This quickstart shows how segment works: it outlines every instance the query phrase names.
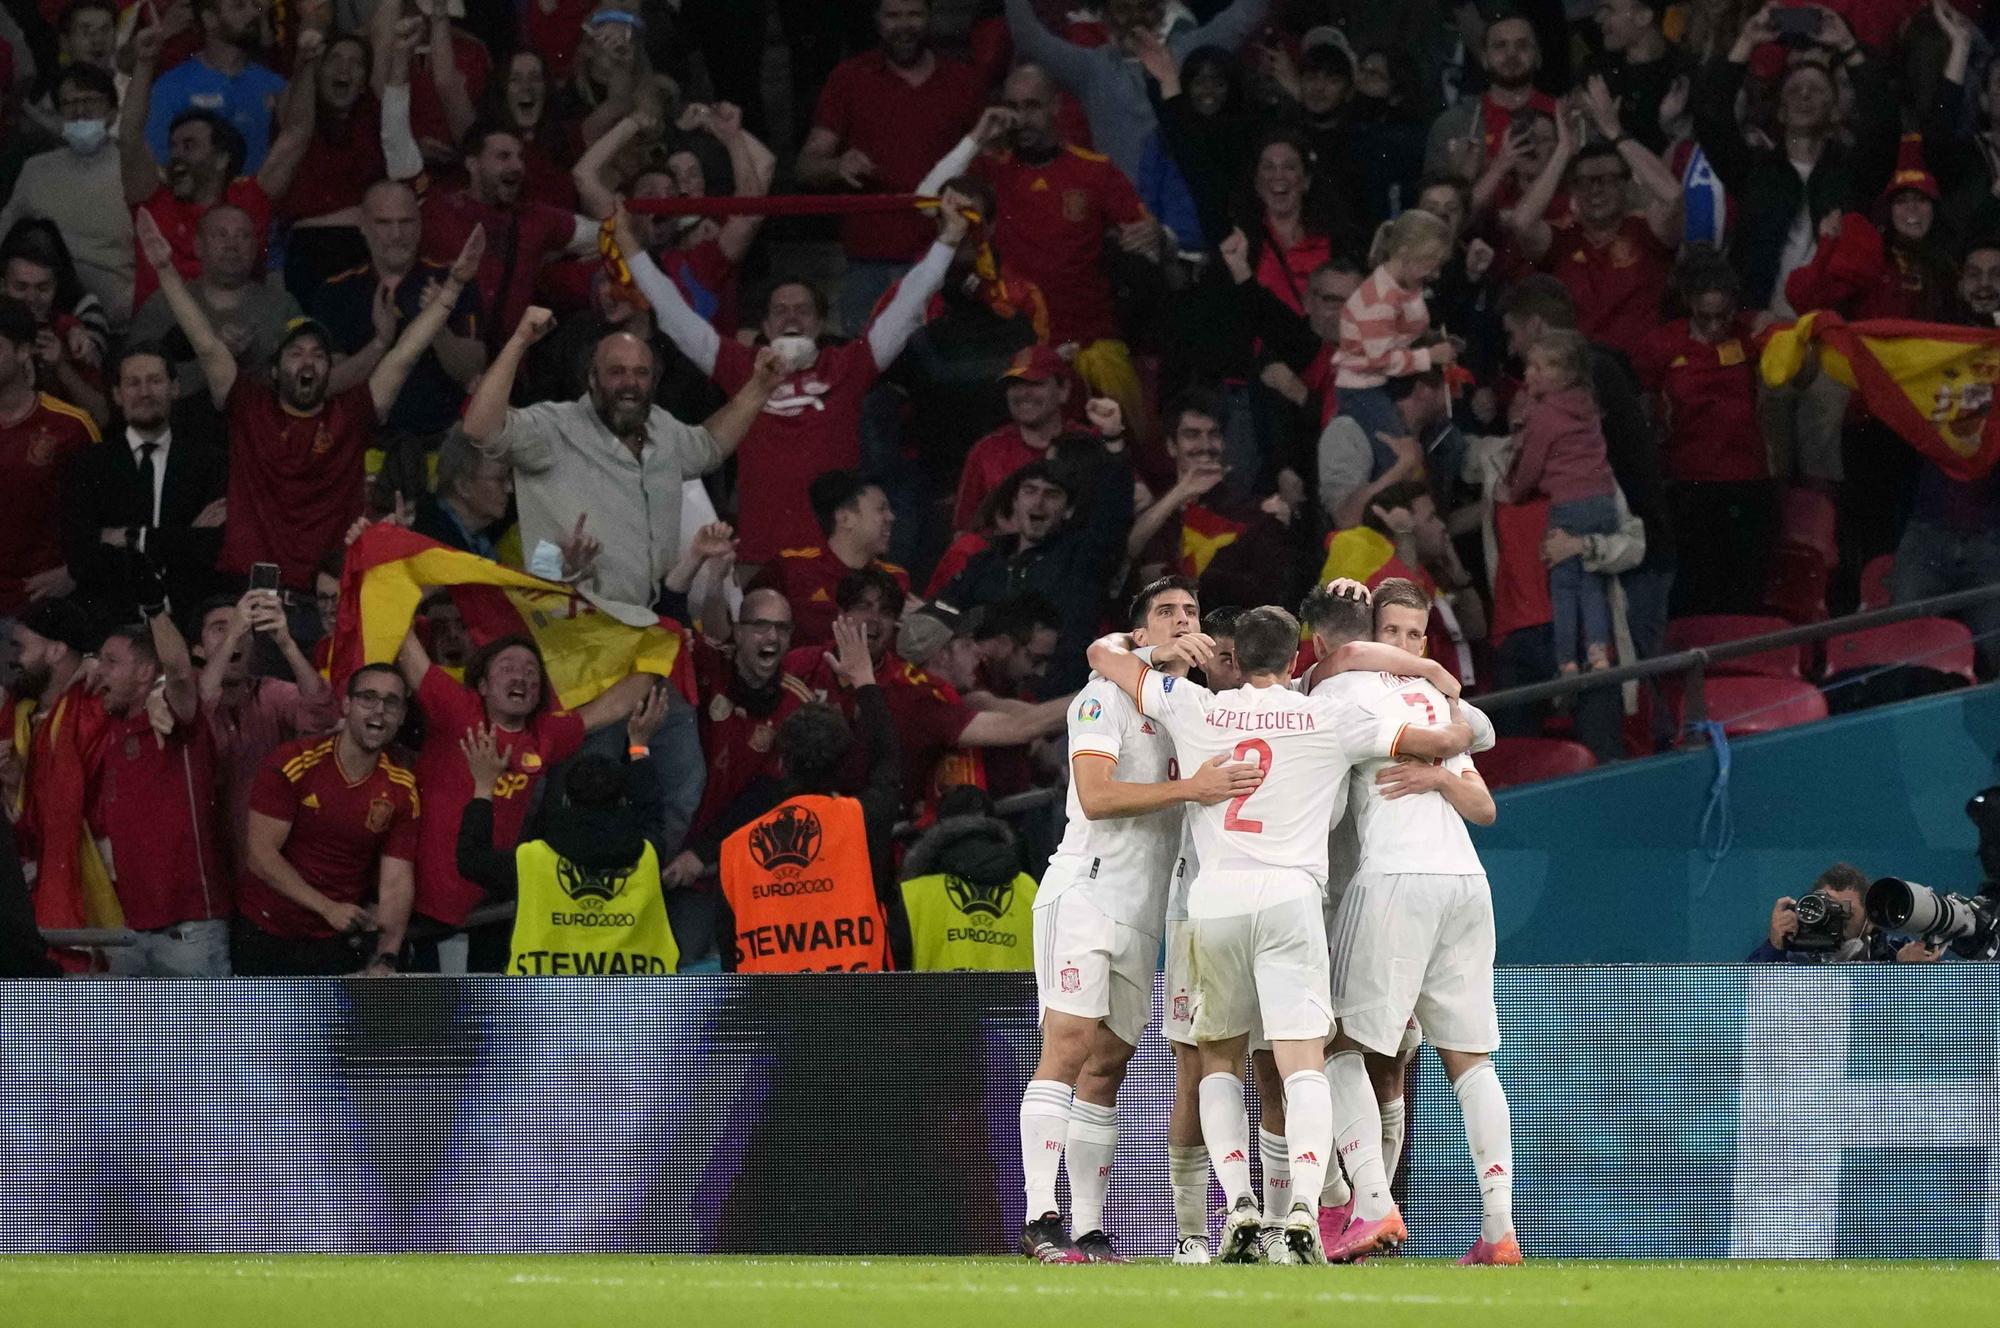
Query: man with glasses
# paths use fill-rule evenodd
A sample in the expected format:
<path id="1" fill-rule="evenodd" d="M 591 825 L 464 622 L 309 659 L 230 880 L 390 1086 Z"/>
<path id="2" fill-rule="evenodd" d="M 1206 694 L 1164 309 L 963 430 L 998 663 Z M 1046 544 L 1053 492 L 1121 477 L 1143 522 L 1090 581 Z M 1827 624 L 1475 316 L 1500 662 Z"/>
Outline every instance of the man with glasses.
<path id="1" fill-rule="evenodd" d="M 277 749 L 260 773 L 251 793 L 247 857 L 238 894 L 239 915 L 231 937 L 231 970 L 246 977 L 396 972 L 413 899 L 420 808 L 414 773 L 385 751 L 401 728 L 409 705 L 409 689 L 394 667 L 375 663 L 357 670 L 348 680 L 340 727 L 333 736 L 302 739 Z"/>
<path id="2" fill-rule="evenodd" d="M 1557 278 L 1570 292 L 1576 305 L 1577 327 L 1586 337 L 1633 357 L 1655 325 L 1682 228 L 1680 181 L 1651 150 L 1623 131 L 1618 108 L 1601 78 L 1592 77 L 1579 95 L 1582 110 L 1568 109 L 1557 116 L 1558 141 L 1552 157 L 1516 207 L 1501 216 L 1527 258 Z M 1553 226 L 1544 216 L 1565 179 L 1572 198 L 1572 219 Z M 1646 199 L 1642 212 L 1631 211 L 1630 186 L 1636 178 Z M 1584 142 L 1585 119 L 1601 138 Z"/>

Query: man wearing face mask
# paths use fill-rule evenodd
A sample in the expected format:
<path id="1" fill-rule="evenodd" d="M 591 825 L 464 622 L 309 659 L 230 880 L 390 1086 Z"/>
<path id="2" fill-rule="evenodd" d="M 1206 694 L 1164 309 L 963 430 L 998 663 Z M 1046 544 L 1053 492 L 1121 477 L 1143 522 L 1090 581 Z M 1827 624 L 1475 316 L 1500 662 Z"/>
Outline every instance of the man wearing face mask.
<path id="1" fill-rule="evenodd" d="M 57 82 L 53 102 L 62 119 L 63 146 L 35 156 L 25 163 L 13 192 L 0 209 L 0 235 L 6 235 L 20 219 L 49 219 L 61 229 L 86 290 L 100 299 L 112 324 L 121 325 L 131 317 L 134 270 L 131 221 L 123 203 L 119 154 L 107 149 L 110 123 L 118 113 L 117 91 L 110 76 L 92 64 L 69 65 Z"/>

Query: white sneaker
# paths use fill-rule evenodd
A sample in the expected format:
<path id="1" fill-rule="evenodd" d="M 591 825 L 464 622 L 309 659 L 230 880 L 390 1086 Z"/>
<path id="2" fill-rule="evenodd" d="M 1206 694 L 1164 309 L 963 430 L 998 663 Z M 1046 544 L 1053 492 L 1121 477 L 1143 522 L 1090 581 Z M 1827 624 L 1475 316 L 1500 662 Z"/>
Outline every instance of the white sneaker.
<path id="1" fill-rule="evenodd" d="M 1264 1263 L 1274 1265 L 1286 1265 L 1294 1262 L 1288 1242 L 1287 1226 L 1275 1223 L 1261 1225 L 1257 1239 Z"/>
<path id="2" fill-rule="evenodd" d="M 1295 1204 L 1286 1224 L 1282 1229 L 1288 1255 L 1286 1262 L 1302 1265 L 1323 1265 L 1327 1263 L 1319 1227 L 1318 1214 L 1314 1208 L 1302 1203 Z"/>
<path id="3" fill-rule="evenodd" d="M 1222 1229 L 1217 1251 L 1217 1260 L 1222 1263 L 1252 1263 L 1258 1261 L 1259 1253 L 1258 1244 L 1261 1222 L 1261 1214 L 1254 1199 L 1247 1195 L 1242 1197 L 1230 1211 Z"/>
<path id="4" fill-rule="evenodd" d="M 1192 1265 L 1204 1265 L 1210 1262 L 1210 1252 L 1205 1237 L 1188 1236 L 1181 1239 L 1172 1259 L 1175 1264 Z"/>

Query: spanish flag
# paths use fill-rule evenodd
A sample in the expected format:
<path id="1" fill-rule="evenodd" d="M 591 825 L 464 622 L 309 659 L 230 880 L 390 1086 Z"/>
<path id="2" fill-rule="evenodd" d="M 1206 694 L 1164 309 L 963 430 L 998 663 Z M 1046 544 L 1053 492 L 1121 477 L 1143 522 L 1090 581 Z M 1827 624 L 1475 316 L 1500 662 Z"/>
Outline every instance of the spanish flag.
<path id="1" fill-rule="evenodd" d="M 1235 542 L 1248 527 L 1245 523 L 1225 517 L 1197 503 L 1190 503 L 1182 512 L 1181 551 L 1178 571 L 1183 575 L 1199 578 L 1222 549 Z"/>
<path id="2" fill-rule="evenodd" d="M 35 866 L 32 895 L 36 924 L 43 930 L 123 927 L 124 917 L 109 873 L 85 819 L 87 755 L 103 724 L 103 713 L 86 695 L 80 682 L 66 690 L 39 726 L 34 723 L 35 702 L 31 697 L 13 702 L 7 738 L 27 773 L 17 807 L 17 828 L 23 860 Z M 55 958 L 69 972 L 87 971 L 89 959 L 73 951 L 56 951 Z"/>
<path id="3" fill-rule="evenodd" d="M 478 645 L 512 634 L 531 635 L 540 649 L 551 686 L 565 709 L 581 706 L 633 671 L 671 677 L 691 705 L 694 699 L 691 653 L 683 650 L 683 627 L 671 619 L 602 604 L 569 586 L 545 581 L 387 523 L 369 526 L 346 553 L 329 675 L 337 690 L 360 665 L 394 660 L 424 594 L 431 587 L 448 587 L 472 640 Z"/>
<path id="4" fill-rule="evenodd" d="M 1848 323 L 1831 311 L 1817 311 L 1772 334 L 1761 356 L 1764 383 L 1775 388 L 1793 379 L 1804 366 L 1808 352 L 1816 349 L 1822 369 L 1839 383 L 1858 390 L 1870 411 L 1953 479 L 1966 483 L 1984 478 L 2000 460 L 2000 420 L 1994 416 L 1995 384 L 2000 381 L 2000 330 L 1885 319 Z"/>

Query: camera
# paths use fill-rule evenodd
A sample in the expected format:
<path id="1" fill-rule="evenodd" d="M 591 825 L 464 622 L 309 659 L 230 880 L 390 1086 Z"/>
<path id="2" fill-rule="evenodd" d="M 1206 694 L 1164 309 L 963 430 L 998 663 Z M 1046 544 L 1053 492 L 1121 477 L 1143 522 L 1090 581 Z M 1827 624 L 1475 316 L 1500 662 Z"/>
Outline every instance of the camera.
<path id="1" fill-rule="evenodd" d="M 1848 905 L 1817 889 L 1797 900 L 1794 909 L 1799 925 L 1786 947 L 1787 955 L 1797 962 L 1826 962 L 1835 957 L 1846 941 L 1845 931 L 1853 913 Z"/>
<path id="2" fill-rule="evenodd" d="M 1989 895 L 1970 897 L 1958 894 L 1941 894 L 1915 882 L 1886 876 L 1873 882 L 1866 897 L 1867 916 L 1880 928 L 1912 936 L 1932 946 L 1949 945 L 1956 955 L 1969 960 L 1992 960 L 2000 955 L 2000 901 Z"/>

